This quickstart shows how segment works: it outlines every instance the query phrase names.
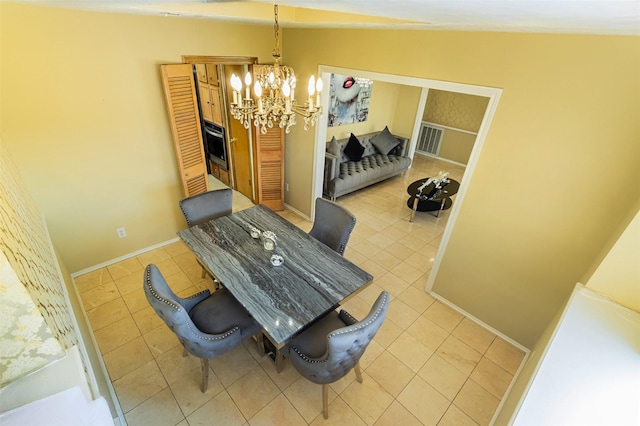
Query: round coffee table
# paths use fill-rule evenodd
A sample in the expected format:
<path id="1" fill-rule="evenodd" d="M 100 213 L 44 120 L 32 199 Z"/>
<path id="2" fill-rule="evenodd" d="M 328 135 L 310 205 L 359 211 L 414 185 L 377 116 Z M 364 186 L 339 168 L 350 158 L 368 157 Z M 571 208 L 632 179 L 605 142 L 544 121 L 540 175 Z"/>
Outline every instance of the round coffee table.
<path id="1" fill-rule="evenodd" d="M 435 211 L 438 218 L 439 212 L 450 208 L 452 204 L 451 196 L 455 195 L 459 191 L 460 183 L 453 179 L 447 179 L 449 183 L 441 183 L 440 188 L 436 188 L 432 182 L 419 193 L 418 190 L 429 178 L 428 177 L 416 181 L 412 183 L 407 187 L 407 191 L 410 196 L 407 202 L 407 206 L 412 210 L 410 221 L 413 223 L 416 211 Z"/>

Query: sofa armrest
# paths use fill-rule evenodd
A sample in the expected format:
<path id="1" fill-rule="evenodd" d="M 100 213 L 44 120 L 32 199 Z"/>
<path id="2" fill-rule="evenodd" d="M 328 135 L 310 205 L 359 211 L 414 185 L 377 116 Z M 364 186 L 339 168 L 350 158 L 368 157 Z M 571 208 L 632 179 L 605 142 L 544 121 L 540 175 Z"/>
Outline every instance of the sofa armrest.
<path id="1" fill-rule="evenodd" d="M 409 153 L 409 139 L 404 137 L 399 136 L 395 136 L 399 141 L 400 143 L 394 150 L 397 156 L 403 157 L 407 157 Z"/>
<path id="2" fill-rule="evenodd" d="M 339 173 L 339 161 L 337 157 L 331 153 L 325 152 L 324 175 L 323 184 L 324 190 L 328 189 L 329 182 L 334 179 L 338 177 Z"/>

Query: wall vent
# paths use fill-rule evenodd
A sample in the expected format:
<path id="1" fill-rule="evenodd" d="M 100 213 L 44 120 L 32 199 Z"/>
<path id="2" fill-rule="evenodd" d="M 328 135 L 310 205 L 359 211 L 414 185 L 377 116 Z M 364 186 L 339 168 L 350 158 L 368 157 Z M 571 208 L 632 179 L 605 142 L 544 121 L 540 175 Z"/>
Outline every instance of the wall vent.
<path id="1" fill-rule="evenodd" d="M 434 156 L 438 156 L 444 131 L 444 128 L 429 123 L 423 122 L 420 131 L 416 150 L 423 153 Z"/>

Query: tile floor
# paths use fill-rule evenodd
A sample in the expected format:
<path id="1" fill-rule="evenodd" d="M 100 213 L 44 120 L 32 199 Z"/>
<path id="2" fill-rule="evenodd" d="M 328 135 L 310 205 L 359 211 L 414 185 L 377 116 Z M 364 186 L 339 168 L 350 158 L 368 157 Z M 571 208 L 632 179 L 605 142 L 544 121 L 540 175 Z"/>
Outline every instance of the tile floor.
<path id="1" fill-rule="evenodd" d="M 411 170 L 405 174 L 356 193 L 339 198 L 338 202 L 353 212 L 358 220 L 344 256 L 374 275 L 373 283 L 344 306 L 355 317 L 363 317 L 383 288 L 393 296 L 385 322 L 361 361 L 364 383 L 358 383 L 353 372 L 330 387 L 330 420 L 324 420 L 321 413 L 321 387 L 303 379 L 286 361 L 284 371 L 278 375 L 270 358 L 259 354 L 252 341 L 221 357 L 211 360 L 208 392 L 200 392 L 201 373 L 199 360 L 191 356 L 184 357 L 178 340 L 148 305 L 142 289 L 142 269 L 149 263 L 157 264 L 176 294 L 185 296 L 213 286 L 210 280 L 201 278 L 201 270 L 188 248 L 179 241 L 76 278 L 76 283 L 127 422 L 131 425 L 305 425 L 309 424 L 428 425 L 488 425 L 524 356 L 519 350 L 427 294 L 424 289 L 449 213 L 445 211 L 438 219 L 430 213 L 417 213 L 415 223 L 409 223 L 406 188 L 412 181 L 447 169 L 456 180 L 461 179 L 464 168 L 417 155 Z M 307 232 L 312 224 L 289 210 L 281 215 Z"/>

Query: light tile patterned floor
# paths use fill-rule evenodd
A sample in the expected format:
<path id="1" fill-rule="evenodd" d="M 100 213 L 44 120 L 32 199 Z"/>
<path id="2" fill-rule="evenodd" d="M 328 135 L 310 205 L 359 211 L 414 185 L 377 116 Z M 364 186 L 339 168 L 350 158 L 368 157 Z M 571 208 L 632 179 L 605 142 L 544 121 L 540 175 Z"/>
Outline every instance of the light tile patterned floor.
<path id="1" fill-rule="evenodd" d="M 411 170 L 403 176 L 391 179 L 362 191 L 339 198 L 338 202 L 357 215 L 357 223 L 344 256 L 375 276 L 372 284 L 344 306 L 355 317 L 363 317 L 383 288 L 393 296 L 385 322 L 361 361 L 364 383 L 356 382 L 354 372 L 330 387 L 330 420 L 324 420 L 321 413 L 321 387 L 304 379 L 286 362 L 283 373 L 277 374 L 270 358 L 259 354 L 252 341 L 223 356 L 212 360 L 208 391 L 204 395 L 200 390 L 201 374 L 199 360 L 191 356 L 184 357 L 178 340 L 149 306 L 142 289 L 142 269 L 149 263 L 157 264 L 176 294 L 185 296 L 213 286 L 210 280 L 201 278 L 201 269 L 187 247 L 180 241 L 76 278 L 76 282 L 128 425 L 305 425 L 309 424 L 428 425 L 488 425 L 524 356 L 522 352 L 425 293 L 424 289 L 449 213 L 444 211 L 438 218 L 430 213 L 417 213 L 415 223 L 409 223 L 406 186 L 413 181 L 447 169 L 456 180 L 461 179 L 464 168 L 417 155 Z M 312 224 L 289 210 L 281 215 L 305 231 L 310 230 Z"/>

